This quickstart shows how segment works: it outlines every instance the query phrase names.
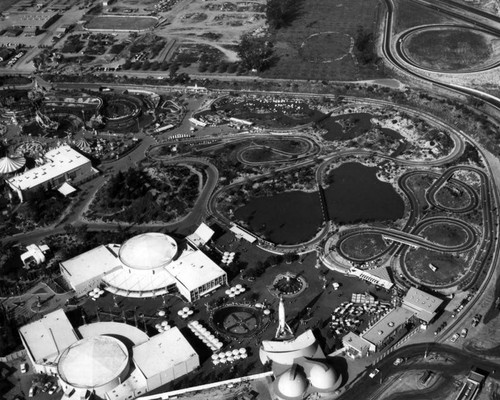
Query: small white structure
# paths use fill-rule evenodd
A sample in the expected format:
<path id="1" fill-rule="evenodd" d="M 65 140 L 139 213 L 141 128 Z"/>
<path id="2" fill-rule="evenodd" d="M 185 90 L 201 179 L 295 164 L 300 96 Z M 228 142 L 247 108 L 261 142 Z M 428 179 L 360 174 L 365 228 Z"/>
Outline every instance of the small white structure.
<path id="1" fill-rule="evenodd" d="M 199 227 L 195 230 L 195 232 L 188 236 L 187 237 L 186 239 L 196 247 L 199 247 L 205 245 L 213 236 L 215 232 L 209 227 L 204 223 L 201 223 Z"/>
<path id="2" fill-rule="evenodd" d="M 355 276 L 368 282 L 382 287 L 388 290 L 393 286 L 392 280 L 386 267 L 380 267 L 368 270 L 361 270 L 354 267 L 351 267 L 348 272 L 347 275 Z"/>
<path id="3" fill-rule="evenodd" d="M 193 125 L 200 127 L 205 127 L 207 124 L 204 122 L 199 120 L 192 117 L 190 117 L 189 120 Z"/>
<path id="4" fill-rule="evenodd" d="M 253 243 L 256 241 L 256 237 L 248 231 L 241 227 L 236 224 L 232 224 L 230 231 L 233 232 L 238 239 L 243 239 L 249 242 L 249 243 Z"/>
<path id="5" fill-rule="evenodd" d="M 26 247 L 27 251 L 20 256 L 23 263 L 25 267 L 29 269 L 31 265 L 39 265 L 46 260 L 45 254 L 51 249 L 46 245 L 41 245 L 31 244 Z"/>
<path id="6" fill-rule="evenodd" d="M 278 321 L 278 325 L 275 337 L 278 339 L 285 338 L 289 338 L 294 336 L 293 333 L 292 329 L 290 327 L 286 322 L 286 318 L 284 304 L 282 296 L 280 296 L 280 300 L 278 310 L 278 314 L 279 316 Z"/>

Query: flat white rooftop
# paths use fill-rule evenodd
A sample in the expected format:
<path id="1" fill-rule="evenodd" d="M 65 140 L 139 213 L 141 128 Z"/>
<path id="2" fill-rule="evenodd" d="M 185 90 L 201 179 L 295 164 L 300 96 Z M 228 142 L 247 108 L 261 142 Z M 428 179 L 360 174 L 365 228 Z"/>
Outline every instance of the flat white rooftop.
<path id="1" fill-rule="evenodd" d="M 196 289 L 213 280 L 225 275 L 225 271 L 216 264 L 206 255 L 200 250 L 191 251 L 186 250 L 178 259 L 165 267 L 166 270 L 181 284 L 190 291 Z"/>
<path id="2" fill-rule="evenodd" d="M 36 362 L 41 362 L 45 360 L 48 362 L 54 362 L 61 353 L 67 348 L 79 340 L 77 335 L 63 310 L 59 309 L 44 316 L 39 320 L 23 326 L 19 331 L 29 351 Z"/>
<path id="3" fill-rule="evenodd" d="M 432 295 L 418 289 L 411 287 L 403 299 L 403 305 L 414 309 L 417 311 L 423 311 L 431 314 L 435 313 L 437 309 L 443 302 L 442 300 Z"/>
<path id="4" fill-rule="evenodd" d="M 81 167 L 86 164 L 91 164 L 90 160 L 68 146 L 61 146 L 61 147 L 51 150 L 43 156 L 47 159 L 47 163 L 29 170 L 22 174 L 9 179 L 7 181 L 10 185 L 20 190 L 27 190 L 37 186 Z"/>
<path id="5" fill-rule="evenodd" d="M 394 331 L 408 320 L 414 315 L 414 312 L 402 307 L 397 307 L 391 311 L 374 324 L 369 330 L 362 334 L 362 338 L 377 346 L 381 345 Z"/>
<path id="6" fill-rule="evenodd" d="M 146 342 L 133 348 L 133 359 L 137 368 L 139 368 L 146 378 L 149 378 L 174 367 L 174 366 L 185 362 L 193 357 L 198 357 L 197 353 L 185 338 L 177 327 L 172 328 L 152 337 Z"/>
<path id="7" fill-rule="evenodd" d="M 92 279 L 100 275 L 105 274 L 117 268 L 122 269 L 122 265 L 118 257 L 119 245 L 111 244 L 107 245 L 102 245 L 79 255 L 66 261 L 60 263 L 61 267 L 67 272 L 70 278 L 71 284 L 75 287 Z"/>

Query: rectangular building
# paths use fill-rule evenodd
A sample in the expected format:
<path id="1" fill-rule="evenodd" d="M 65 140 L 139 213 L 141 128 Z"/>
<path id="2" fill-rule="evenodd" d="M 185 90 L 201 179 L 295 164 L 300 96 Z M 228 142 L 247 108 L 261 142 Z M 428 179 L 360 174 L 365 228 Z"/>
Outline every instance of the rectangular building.
<path id="1" fill-rule="evenodd" d="M 192 302 L 211 292 L 221 286 L 227 284 L 227 275 L 225 271 L 216 264 L 206 255 L 199 249 L 194 251 L 185 251 L 179 259 L 169 264 L 164 268 L 177 280 L 177 287 L 181 295 L 189 301 Z"/>
<path id="2" fill-rule="evenodd" d="M 118 268 L 122 268 L 122 263 L 118 257 L 119 245 L 102 245 L 66 261 L 60 262 L 60 269 L 63 277 L 73 289 L 78 297 L 82 296 L 99 285 L 104 275 Z"/>
<path id="3" fill-rule="evenodd" d="M 391 340 L 415 314 L 413 312 L 402 307 L 397 307 L 384 316 L 360 336 L 371 344 L 369 350 L 373 352 L 378 351 L 390 343 Z"/>
<path id="4" fill-rule="evenodd" d="M 436 315 L 436 310 L 442 305 L 443 301 L 436 297 L 421 290 L 411 287 L 403 299 L 402 306 L 405 308 L 414 312 L 416 317 L 428 324 Z"/>
<path id="5" fill-rule="evenodd" d="M 46 163 L 42 165 L 29 170 L 22 174 L 6 180 L 10 187 L 17 192 L 22 201 L 23 195 L 27 192 L 41 187 L 46 188 L 50 186 L 57 188 L 67 181 L 69 181 L 74 184 L 91 177 L 98 172 L 92 166 L 90 160 L 66 145 L 49 151 L 44 156 Z"/>
<path id="6" fill-rule="evenodd" d="M 80 339 L 76 333 L 63 310 L 59 309 L 44 316 L 39 320 L 23 326 L 19 330 L 21 340 L 34 367 L 35 372 L 55 375 L 57 371 L 57 360 L 64 350 Z"/>
<path id="7" fill-rule="evenodd" d="M 152 337 L 146 342 L 133 348 L 133 360 L 135 365 L 145 377 L 148 391 L 153 390 L 194 370 L 200 365 L 199 356 L 177 327 L 172 328 Z"/>
<path id="8" fill-rule="evenodd" d="M 3 23 L 13 26 L 24 27 L 22 28 L 31 27 L 35 27 L 38 29 L 45 29 L 55 22 L 59 16 L 59 12 L 24 12 L 20 13 L 10 13 Z"/>

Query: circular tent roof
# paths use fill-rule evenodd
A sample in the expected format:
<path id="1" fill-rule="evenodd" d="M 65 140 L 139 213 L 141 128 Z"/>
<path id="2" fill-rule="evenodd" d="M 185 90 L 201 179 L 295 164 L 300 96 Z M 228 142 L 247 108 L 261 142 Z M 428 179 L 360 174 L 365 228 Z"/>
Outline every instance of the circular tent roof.
<path id="1" fill-rule="evenodd" d="M 123 264 L 132 269 L 141 270 L 149 270 L 154 269 L 168 265 L 176 255 L 177 251 L 177 244 L 173 238 L 167 235 L 160 233 L 146 233 L 131 238 L 124 243 L 119 250 L 119 257 Z"/>
<path id="2" fill-rule="evenodd" d="M 316 363 L 311 369 L 309 373 L 310 383 L 316 388 L 322 390 L 326 390 L 333 389 L 337 386 L 339 377 L 335 370 L 331 366 L 321 363 Z"/>
<path id="3" fill-rule="evenodd" d="M 117 339 L 107 336 L 94 336 L 94 337 L 83 339 L 75 343 L 63 352 L 58 363 L 58 374 L 63 381 L 74 387 L 81 388 L 96 388 L 106 384 L 121 375 L 124 370 L 128 367 L 129 357 L 128 352 L 124 344 Z"/>
<path id="4" fill-rule="evenodd" d="M 23 157 L 16 157 L 12 158 L 8 157 L 2 157 L 4 158 L 0 158 L 0 174 L 5 174 L 14 172 L 18 170 L 24 166 L 26 162 L 25 158 Z"/>
<path id="5" fill-rule="evenodd" d="M 277 387 L 279 391 L 285 396 L 289 398 L 302 398 L 303 393 L 307 390 L 307 380 L 305 374 L 294 365 L 293 367 L 289 369 L 285 372 L 278 378 Z"/>

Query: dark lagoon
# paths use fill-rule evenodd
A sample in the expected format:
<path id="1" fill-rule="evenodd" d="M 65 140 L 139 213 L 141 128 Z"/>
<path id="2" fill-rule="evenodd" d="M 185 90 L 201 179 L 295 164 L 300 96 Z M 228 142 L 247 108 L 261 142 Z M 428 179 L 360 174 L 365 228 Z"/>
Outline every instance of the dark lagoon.
<path id="1" fill-rule="evenodd" d="M 346 163 L 330 172 L 328 179 L 330 184 L 325 191 L 330 218 L 336 222 L 345 224 L 363 221 L 373 221 L 396 220 L 404 216 L 404 201 L 396 191 L 391 184 L 378 180 L 376 176 L 377 167 L 367 167 L 359 163 Z"/>
<path id="2" fill-rule="evenodd" d="M 390 184 L 382 182 L 376 178 L 377 167 L 367 167 L 358 163 L 346 163 L 331 172 L 329 176 L 333 181 L 325 191 L 330 218 L 336 222 L 345 224 L 363 221 L 376 221 L 395 220 L 401 218 L 404 212 L 404 201 Z M 253 232 L 277 244 L 295 244 L 307 242 L 314 237 L 323 222 L 321 207 L 318 192 L 309 193 L 297 191 L 293 191 L 266 197 L 252 197 L 248 203 L 235 211 L 235 218 L 245 221 Z"/>
<path id="3" fill-rule="evenodd" d="M 235 211 L 235 217 L 248 223 L 252 231 L 277 244 L 295 244 L 305 242 L 313 238 L 321 225 L 323 220 L 318 192 L 311 193 L 296 191 L 277 194 L 276 196 L 262 197 L 255 197 L 250 199 L 249 203 Z"/>

